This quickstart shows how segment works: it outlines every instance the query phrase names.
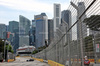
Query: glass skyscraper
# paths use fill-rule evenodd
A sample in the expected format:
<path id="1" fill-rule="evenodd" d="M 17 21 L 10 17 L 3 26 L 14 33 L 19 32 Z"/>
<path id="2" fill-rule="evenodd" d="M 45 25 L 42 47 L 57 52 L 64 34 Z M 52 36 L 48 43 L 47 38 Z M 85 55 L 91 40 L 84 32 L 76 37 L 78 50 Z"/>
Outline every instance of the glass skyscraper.
<path id="1" fill-rule="evenodd" d="M 20 47 L 26 45 L 28 46 L 29 44 L 29 37 L 30 25 L 30 20 L 25 17 L 21 15 L 19 17 L 19 45 Z"/>
<path id="2" fill-rule="evenodd" d="M 17 48 L 18 50 L 19 44 L 19 22 L 15 21 L 9 21 L 9 24 L 8 31 L 11 32 L 10 37 L 8 39 L 11 43 L 13 47 L 15 53 Z"/>
<path id="3" fill-rule="evenodd" d="M 53 25 L 53 20 L 52 19 L 48 19 L 48 43 L 49 45 L 54 37 L 54 33 L 53 30 L 54 32 L 53 28 L 54 30 Z"/>
<path id="4" fill-rule="evenodd" d="M 4 34 L 3 36 L 4 32 L 6 32 L 6 25 L 4 24 L 0 24 L 0 39 L 5 39 Z"/>
<path id="5" fill-rule="evenodd" d="M 72 23 L 71 18 L 71 11 L 69 10 L 63 10 L 61 14 L 61 18 L 63 22 L 63 19 L 68 25 L 68 30 L 70 28 Z M 72 30 L 70 30 L 70 40 L 72 40 Z"/>
<path id="6" fill-rule="evenodd" d="M 53 23 L 54 27 L 54 37 L 55 35 L 56 29 L 58 29 L 58 28 L 61 23 L 61 5 L 59 4 L 54 4 L 54 25 Z"/>
<path id="7" fill-rule="evenodd" d="M 76 18 L 80 18 L 78 17 L 82 15 L 82 14 L 85 10 L 85 6 L 84 2 L 79 2 L 78 4 L 79 12 L 79 16 Z M 82 22 L 82 29 L 83 38 L 85 38 L 87 35 L 87 28 L 86 24 Z M 77 38 L 79 38 L 79 22 L 77 25 Z M 84 14 L 81 19 L 81 21 L 82 21 L 86 18 L 86 14 Z"/>
<path id="8" fill-rule="evenodd" d="M 30 25 L 30 20 L 25 17 L 21 15 L 19 17 L 19 27 L 20 35 L 29 35 Z"/>
<path id="9" fill-rule="evenodd" d="M 34 20 L 35 18 L 36 24 L 36 48 L 40 47 L 45 45 L 45 41 L 49 42 L 48 41 L 48 22 L 47 17 L 45 13 L 41 13 L 40 15 L 35 15 Z"/>
<path id="10" fill-rule="evenodd" d="M 9 26 L 8 31 L 12 33 L 14 33 L 14 30 L 19 29 L 19 22 L 15 21 L 9 21 Z"/>

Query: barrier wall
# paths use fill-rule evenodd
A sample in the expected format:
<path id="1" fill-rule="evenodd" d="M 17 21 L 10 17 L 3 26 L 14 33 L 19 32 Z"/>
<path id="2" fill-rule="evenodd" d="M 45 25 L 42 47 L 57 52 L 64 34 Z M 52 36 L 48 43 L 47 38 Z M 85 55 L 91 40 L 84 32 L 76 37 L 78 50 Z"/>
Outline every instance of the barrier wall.
<path id="1" fill-rule="evenodd" d="M 63 65 L 58 63 L 51 60 L 48 60 L 48 64 L 51 66 L 65 66 Z"/>
<path id="2" fill-rule="evenodd" d="M 13 59 L 8 59 L 8 62 L 12 62 L 16 60 Z"/>
<path id="3" fill-rule="evenodd" d="M 15 61 L 15 55 L 14 54 L 9 52 L 8 55 L 8 61 L 6 62 L 11 62 Z"/>

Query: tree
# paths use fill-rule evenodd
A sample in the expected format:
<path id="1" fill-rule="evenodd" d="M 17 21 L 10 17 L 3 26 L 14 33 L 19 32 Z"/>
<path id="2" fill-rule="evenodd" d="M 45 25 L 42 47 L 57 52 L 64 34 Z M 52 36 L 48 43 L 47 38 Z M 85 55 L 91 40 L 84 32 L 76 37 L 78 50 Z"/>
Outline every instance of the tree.
<path id="1" fill-rule="evenodd" d="M 84 41 L 85 47 L 85 52 L 92 52 L 93 50 L 93 43 L 92 39 L 93 35 L 88 35 L 90 36 L 85 37 Z"/>
<path id="2" fill-rule="evenodd" d="M 0 52 L 4 52 L 4 40 L 3 42 L 0 38 Z M 7 48 L 9 52 L 13 53 L 14 52 L 11 45 L 10 44 L 8 49 L 8 45 L 6 45 L 5 50 L 6 52 Z"/>
<path id="3" fill-rule="evenodd" d="M 96 31 L 100 31 L 100 15 L 93 15 L 88 18 L 84 19 L 84 21 L 83 22 L 87 24 L 85 25 L 89 25 L 87 26 L 92 30 Z"/>
<path id="4" fill-rule="evenodd" d="M 34 54 L 38 53 L 38 50 L 34 50 L 32 54 Z"/>
<path id="5" fill-rule="evenodd" d="M 8 52 L 14 53 L 14 52 L 11 45 L 6 45 L 6 51 L 8 48 Z"/>
<path id="6" fill-rule="evenodd" d="M 35 54 L 41 51 L 47 47 L 45 46 L 41 46 L 43 47 L 38 47 L 38 49 L 35 49 L 32 54 Z"/>
<path id="7" fill-rule="evenodd" d="M 4 41 L 0 40 L 0 52 L 4 52 Z"/>

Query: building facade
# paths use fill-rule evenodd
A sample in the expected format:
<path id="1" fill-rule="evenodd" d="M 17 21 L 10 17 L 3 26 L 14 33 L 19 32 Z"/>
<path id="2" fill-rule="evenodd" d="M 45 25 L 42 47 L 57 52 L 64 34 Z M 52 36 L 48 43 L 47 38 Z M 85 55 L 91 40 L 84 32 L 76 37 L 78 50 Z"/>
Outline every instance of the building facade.
<path id="1" fill-rule="evenodd" d="M 46 19 L 48 19 L 45 13 L 41 13 L 40 15 L 35 15 L 34 18 L 36 22 L 36 48 L 40 47 L 45 45 L 45 41 L 48 41 L 48 20 Z"/>
<path id="2" fill-rule="evenodd" d="M 29 46 L 29 36 L 19 36 L 19 47 L 25 46 Z"/>
<path id="3" fill-rule="evenodd" d="M 68 30 L 70 28 L 72 23 L 71 18 L 71 11 L 69 10 L 64 10 L 63 12 L 62 10 L 61 17 L 62 20 L 61 20 L 63 23 L 63 19 L 67 24 Z M 72 30 L 68 31 L 70 32 L 70 40 L 72 40 Z"/>
<path id="4" fill-rule="evenodd" d="M 19 46 L 28 45 L 29 45 L 29 37 L 30 25 L 30 20 L 25 17 L 21 15 L 19 17 Z"/>
<path id="5" fill-rule="evenodd" d="M 57 28 L 58 30 L 58 28 L 61 23 L 61 5 L 59 4 L 54 4 L 54 25 L 53 23 L 54 27 L 54 35 L 56 31 Z"/>
<path id="6" fill-rule="evenodd" d="M 32 24 L 30 32 L 31 40 L 32 41 L 30 41 L 33 46 L 37 46 L 35 45 L 36 43 L 36 39 L 35 41 L 36 37 L 36 21 L 34 20 L 32 20 Z"/>
<path id="7" fill-rule="evenodd" d="M 30 25 L 30 20 L 25 17 L 21 15 L 19 17 L 19 25 L 20 35 L 24 34 L 25 35 L 29 35 L 30 26 L 31 24 Z"/>
<path id="8" fill-rule="evenodd" d="M 6 33 L 6 25 L 4 24 L 0 24 L 0 39 L 5 39 L 4 34 L 5 31 Z"/>
<path id="9" fill-rule="evenodd" d="M 19 22 L 15 21 L 9 21 L 9 24 L 8 31 L 11 32 L 10 37 L 7 39 L 10 41 L 14 51 L 14 53 L 16 53 L 16 49 L 18 49 L 19 45 Z"/>
<path id="10" fill-rule="evenodd" d="M 79 18 L 79 15 L 80 17 L 85 10 L 85 7 L 84 2 L 79 2 L 78 4 L 79 14 L 77 18 Z M 82 29 L 83 38 L 85 38 L 87 35 L 87 28 L 86 24 L 82 22 Z M 77 23 L 77 38 L 79 38 L 79 23 Z M 86 18 L 86 14 L 84 14 L 81 19 L 81 21 L 82 21 Z"/>
<path id="11" fill-rule="evenodd" d="M 19 29 L 15 29 L 14 32 L 13 45 L 12 44 L 14 51 L 14 53 L 16 53 L 16 49 L 20 48 L 19 47 Z"/>
<path id="12" fill-rule="evenodd" d="M 34 46 L 22 46 L 24 47 L 19 47 L 17 50 L 16 54 L 20 56 L 32 56 L 32 52 L 36 49 L 35 48 Z"/>
<path id="13" fill-rule="evenodd" d="M 52 19 L 48 19 L 48 44 L 50 44 L 54 37 L 54 33 L 53 30 L 54 32 L 53 28 L 54 30 L 53 25 L 53 20 Z"/>
<path id="14" fill-rule="evenodd" d="M 15 21 L 9 21 L 9 25 L 8 30 L 9 32 L 14 33 L 15 30 L 18 29 L 19 29 L 19 22 Z"/>

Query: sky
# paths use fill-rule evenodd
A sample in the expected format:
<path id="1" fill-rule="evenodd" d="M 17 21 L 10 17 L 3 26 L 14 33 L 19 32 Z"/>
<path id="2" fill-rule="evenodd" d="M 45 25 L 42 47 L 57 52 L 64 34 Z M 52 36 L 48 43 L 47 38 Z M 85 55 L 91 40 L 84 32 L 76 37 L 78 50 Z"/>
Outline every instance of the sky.
<path id="1" fill-rule="evenodd" d="M 30 20 L 33 20 L 34 19 L 34 15 L 37 15 L 43 13 L 41 12 L 45 12 L 49 19 L 52 19 L 53 17 L 53 5 L 54 3 L 58 3 L 61 4 L 61 11 L 64 10 L 66 10 L 68 8 L 70 1 L 71 0 L 0 0 L 0 23 L 2 23 L 8 25 L 9 23 L 9 21 L 14 21 L 12 20 L 19 21 L 19 15 L 23 15 L 24 16 Z"/>

